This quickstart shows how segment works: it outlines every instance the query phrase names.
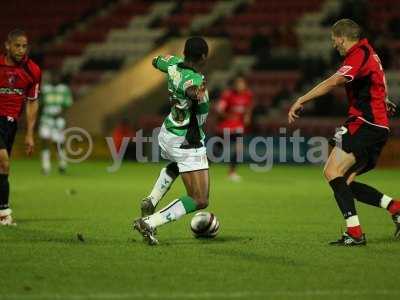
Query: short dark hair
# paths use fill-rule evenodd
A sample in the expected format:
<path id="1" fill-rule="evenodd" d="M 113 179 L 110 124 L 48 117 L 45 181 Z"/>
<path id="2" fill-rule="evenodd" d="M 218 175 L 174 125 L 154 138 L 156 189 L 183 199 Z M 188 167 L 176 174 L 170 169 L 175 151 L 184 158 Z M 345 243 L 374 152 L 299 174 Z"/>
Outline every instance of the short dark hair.
<path id="1" fill-rule="evenodd" d="M 25 31 L 21 29 L 14 29 L 10 31 L 7 36 L 7 40 L 10 41 L 15 39 L 16 38 L 23 36 L 27 37 L 27 35 Z"/>
<path id="2" fill-rule="evenodd" d="M 345 37 L 353 41 L 359 40 L 361 36 L 361 32 L 362 30 L 360 26 L 354 21 L 350 19 L 341 19 L 336 22 L 332 27 L 332 32 L 334 36 L 339 37 Z"/>
<path id="3" fill-rule="evenodd" d="M 187 39 L 185 43 L 184 52 L 185 59 L 190 60 L 188 61 L 196 62 L 200 61 L 203 57 L 203 56 L 207 57 L 208 56 L 208 52 L 209 50 L 207 42 L 201 37 L 192 37 L 188 39 Z"/>

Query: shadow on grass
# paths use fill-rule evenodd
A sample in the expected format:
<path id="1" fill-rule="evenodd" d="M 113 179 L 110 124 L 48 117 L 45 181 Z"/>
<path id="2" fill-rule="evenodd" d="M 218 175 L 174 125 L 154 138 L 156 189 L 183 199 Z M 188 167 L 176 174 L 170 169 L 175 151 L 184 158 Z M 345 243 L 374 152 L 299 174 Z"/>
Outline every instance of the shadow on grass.
<path id="1" fill-rule="evenodd" d="M 4 230 L 5 235 L 0 235 L 0 243 L 5 244 L 28 244 L 43 243 L 56 244 L 84 246 L 97 245 L 111 246 L 120 245 L 127 245 L 129 241 L 120 239 L 106 238 L 99 238 L 89 234 L 88 235 L 76 232 L 72 229 L 63 231 L 51 230 L 50 226 L 48 230 L 44 230 L 29 228 L 17 227 L 10 227 L 11 230 L 7 234 Z M 71 222 L 71 219 L 67 220 Z"/>
<path id="2" fill-rule="evenodd" d="M 61 223 L 72 222 L 81 221 L 81 219 L 75 218 L 25 218 L 27 219 L 21 218 L 23 219 L 18 219 L 17 222 L 18 224 L 22 224 L 39 223 Z"/>
<path id="3" fill-rule="evenodd" d="M 268 264 L 273 264 L 281 266 L 298 266 L 305 265 L 293 259 L 288 257 L 265 254 L 256 253 L 248 250 L 243 251 L 235 249 L 225 249 L 221 250 L 215 249 L 210 249 L 209 253 L 216 256 L 229 257 L 235 259 L 239 259 L 247 261 Z"/>
<path id="4" fill-rule="evenodd" d="M 180 238 L 180 237 L 164 239 L 160 235 L 160 243 L 157 247 L 180 246 L 186 246 L 191 245 L 196 246 L 207 246 L 220 245 L 232 243 L 238 243 L 243 244 L 250 243 L 254 240 L 252 237 L 230 236 L 224 236 L 213 238 L 195 238 L 190 236 L 188 237 Z"/>

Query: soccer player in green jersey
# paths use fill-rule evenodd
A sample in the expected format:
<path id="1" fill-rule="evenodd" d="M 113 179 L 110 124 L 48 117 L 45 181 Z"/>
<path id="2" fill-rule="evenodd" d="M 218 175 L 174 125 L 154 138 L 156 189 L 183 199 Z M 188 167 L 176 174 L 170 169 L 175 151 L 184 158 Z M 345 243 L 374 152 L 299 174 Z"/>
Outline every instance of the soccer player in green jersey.
<path id="1" fill-rule="evenodd" d="M 61 83 L 58 74 L 51 74 L 51 82 L 44 85 L 42 89 L 41 106 L 41 113 L 39 129 L 39 135 L 43 142 L 43 149 L 41 154 L 42 166 L 42 170 L 43 174 L 48 175 L 51 170 L 51 162 L 50 158 L 51 154 L 51 148 L 52 144 L 59 144 L 58 151 L 59 169 L 60 173 L 65 173 L 67 165 L 63 153 L 63 147 L 62 147 L 65 138 L 63 133 L 66 124 L 64 116 L 65 110 L 71 106 L 73 102 L 72 94 L 70 88 L 65 84 Z"/>
<path id="2" fill-rule="evenodd" d="M 158 137 L 162 157 L 171 162 L 162 170 L 149 196 L 141 202 L 142 217 L 134 221 L 134 229 L 138 231 L 150 245 L 158 244 L 155 234 L 155 229 L 162 225 L 178 219 L 185 215 L 208 206 L 209 190 L 209 182 L 208 163 L 204 141 L 205 135 L 203 129 L 209 110 L 209 99 L 204 77 L 199 71 L 205 63 L 208 53 L 208 45 L 202 37 L 192 37 L 186 41 L 184 49 L 184 58 L 173 56 L 158 56 L 153 61 L 153 66 L 158 70 L 166 74 L 168 81 L 168 88 L 171 106 L 171 112 L 166 118 L 162 126 Z M 156 206 L 169 189 L 174 181 L 180 175 L 181 175 L 187 194 L 176 199 L 164 208 L 155 212 Z"/>

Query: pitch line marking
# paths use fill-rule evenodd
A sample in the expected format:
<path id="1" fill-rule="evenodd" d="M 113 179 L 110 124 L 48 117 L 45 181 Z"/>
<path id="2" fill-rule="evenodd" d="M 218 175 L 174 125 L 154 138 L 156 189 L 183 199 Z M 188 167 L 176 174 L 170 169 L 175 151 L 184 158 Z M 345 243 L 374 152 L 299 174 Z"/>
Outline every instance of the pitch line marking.
<path id="1" fill-rule="evenodd" d="M 21 299 L 27 299 L 31 300 L 38 299 L 44 299 L 61 300 L 65 299 L 76 300 L 86 299 L 84 300 L 113 299 L 213 299 L 217 298 L 230 299 L 238 299 L 250 297 L 257 297 L 261 298 L 269 296 L 286 296 L 290 297 L 323 296 L 342 296 L 369 295 L 380 296 L 384 295 L 388 296 L 393 295 L 400 295 L 400 290 L 329 290 L 311 290 L 307 291 L 282 291 L 260 292 L 243 292 L 221 293 L 138 293 L 114 294 L 84 294 L 80 295 L 76 294 L 72 295 L 48 294 L 22 294 L 0 295 L 0 300 Z"/>

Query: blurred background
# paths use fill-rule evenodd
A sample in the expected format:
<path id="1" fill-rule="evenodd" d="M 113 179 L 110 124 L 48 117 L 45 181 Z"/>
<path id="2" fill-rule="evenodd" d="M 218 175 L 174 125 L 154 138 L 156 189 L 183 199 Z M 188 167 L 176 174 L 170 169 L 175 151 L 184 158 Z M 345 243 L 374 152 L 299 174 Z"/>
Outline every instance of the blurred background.
<path id="1" fill-rule="evenodd" d="M 64 83 L 71 87 L 74 103 L 67 111 L 67 125 L 82 127 L 96 137 L 94 157 L 106 158 L 108 154 L 104 136 L 114 136 L 115 140 L 122 136 L 133 136 L 139 128 L 150 135 L 154 127 L 160 126 L 169 109 L 165 77 L 151 67 L 151 59 L 158 54 L 181 54 L 184 38 L 193 35 L 206 36 L 211 48 L 210 58 L 205 73 L 213 107 L 207 124 L 209 136 L 216 134 L 217 115 L 215 108 L 221 94 L 240 73 L 244 76 L 253 95 L 253 112 L 247 136 L 279 136 L 279 127 L 287 127 L 287 111 L 290 103 L 312 86 L 336 70 L 342 60 L 332 48 L 330 37 L 330 26 L 340 18 L 352 18 L 364 28 L 365 34 L 375 48 L 385 68 L 391 101 L 398 103 L 400 90 L 400 2 L 388 0 L 304 0 L 300 1 L 294 0 L 170 1 L 114 0 L 89 0 L 69 1 L 38 0 L 32 1 L 14 0 L 2 6 L 0 13 L 0 38 L 5 41 L 7 33 L 14 28 L 24 29 L 30 37 L 31 47 L 30 55 L 43 70 L 45 82 L 49 73 L 56 72 Z M 335 129 L 345 118 L 347 102 L 343 89 L 338 88 L 331 94 L 308 106 L 301 120 L 289 132 L 300 127 L 302 135 L 331 137 Z M 392 137 L 380 162 L 386 165 L 400 165 L 400 123 L 397 117 L 392 120 Z M 22 146 L 16 145 L 15 157 L 21 155 Z"/>

